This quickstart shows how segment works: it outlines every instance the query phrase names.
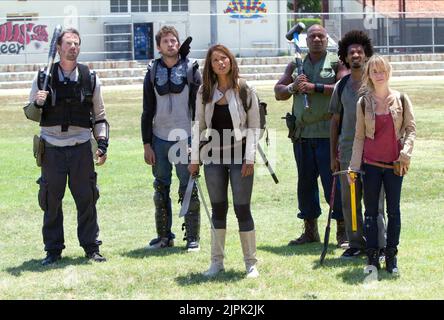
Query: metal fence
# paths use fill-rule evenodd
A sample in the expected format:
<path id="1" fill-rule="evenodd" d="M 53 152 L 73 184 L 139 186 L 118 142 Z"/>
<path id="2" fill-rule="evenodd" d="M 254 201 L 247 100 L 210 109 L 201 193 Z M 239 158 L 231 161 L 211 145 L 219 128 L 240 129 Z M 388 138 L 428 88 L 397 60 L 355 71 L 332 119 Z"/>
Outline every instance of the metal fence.
<path id="1" fill-rule="evenodd" d="M 45 62 L 53 27 L 57 24 L 77 27 L 82 35 L 82 60 L 147 60 L 157 55 L 154 36 L 162 24 L 171 24 L 176 26 L 182 36 L 193 36 L 192 53 L 197 57 L 203 57 L 212 41 L 207 31 L 203 37 L 202 25 L 210 29 L 210 14 L 185 13 L 171 17 L 167 14 L 158 14 L 153 18 L 136 16 L 132 14 L 100 16 L 58 16 L 8 20 L 0 17 L 0 64 Z M 225 14 L 213 14 L 217 19 L 218 32 L 217 41 L 230 47 L 238 57 L 253 56 L 270 56 L 289 55 L 293 47 L 285 40 L 284 36 L 289 27 L 300 18 L 318 18 L 326 28 L 333 44 L 338 42 L 344 33 L 352 29 L 364 30 L 369 34 L 377 51 L 384 54 L 439 53 L 444 52 L 444 13 L 425 14 L 420 12 L 398 13 L 400 12 L 378 13 L 361 12 L 357 13 L 335 13 L 325 14 L 263 13 L 254 23 L 247 18 L 235 19 Z M 268 36 L 258 36 L 258 21 L 263 22 Z"/>

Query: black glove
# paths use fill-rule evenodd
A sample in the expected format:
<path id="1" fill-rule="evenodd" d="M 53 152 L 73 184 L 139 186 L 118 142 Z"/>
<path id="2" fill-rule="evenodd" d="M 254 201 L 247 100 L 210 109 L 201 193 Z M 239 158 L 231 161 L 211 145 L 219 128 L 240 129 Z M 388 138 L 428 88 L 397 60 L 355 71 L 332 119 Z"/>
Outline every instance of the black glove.
<path id="1" fill-rule="evenodd" d="M 108 144 L 108 140 L 106 139 L 100 139 L 97 141 L 98 149 L 103 154 L 101 155 L 105 155 L 107 152 Z"/>

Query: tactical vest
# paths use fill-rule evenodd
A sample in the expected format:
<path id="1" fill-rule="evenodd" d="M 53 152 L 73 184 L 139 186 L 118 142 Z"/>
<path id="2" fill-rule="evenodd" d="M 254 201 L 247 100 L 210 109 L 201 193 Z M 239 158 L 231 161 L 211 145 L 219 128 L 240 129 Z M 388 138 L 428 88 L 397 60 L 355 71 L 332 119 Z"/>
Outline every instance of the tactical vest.
<path id="1" fill-rule="evenodd" d="M 192 113 L 192 119 L 194 119 L 195 113 L 195 102 L 198 89 L 201 83 L 197 83 L 194 78 L 195 73 L 199 68 L 197 60 L 185 58 L 180 60 L 180 63 L 179 63 L 169 70 L 161 61 L 161 57 L 157 59 L 153 60 L 148 64 L 148 69 L 150 72 L 150 81 L 156 89 L 158 94 L 161 96 L 171 93 L 180 93 L 184 89 L 185 85 L 189 85 L 189 107 Z"/>
<path id="2" fill-rule="evenodd" d="M 91 73 L 89 69 L 86 65 L 78 64 L 78 79 L 76 83 L 68 80 L 64 81 L 59 79 L 59 63 L 55 63 L 49 82 L 49 88 L 46 89 L 50 92 L 45 103 L 40 123 L 42 127 L 61 125 L 63 131 L 67 131 L 69 126 L 76 126 L 86 128 L 92 128 L 92 120 L 93 104 L 92 99 L 95 86 L 95 72 Z M 40 90 L 42 90 L 44 75 L 43 69 L 39 72 L 38 85 Z"/>

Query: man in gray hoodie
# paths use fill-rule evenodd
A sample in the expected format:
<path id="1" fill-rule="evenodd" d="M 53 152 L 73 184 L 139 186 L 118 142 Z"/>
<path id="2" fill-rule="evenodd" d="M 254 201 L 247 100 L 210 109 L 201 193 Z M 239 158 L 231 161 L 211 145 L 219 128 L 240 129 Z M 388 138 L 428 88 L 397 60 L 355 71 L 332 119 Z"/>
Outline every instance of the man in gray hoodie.
<path id="1" fill-rule="evenodd" d="M 183 200 L 189 177 L 188 166 L 188 146 L 190 142 L 191 128 L 195 106 L 195 98 L 201 79 L 197 63 L 188 59 L 185 54 L 179 53 L 180 45 L 178 31 L 172 26 L 163 26 L 156 35 L 156 44 L 161 57 L 151 62 L 145 77 L 143 99 L 143 112 L 141 118 L 141 128 L 144 147 L 144 158 L 146 163 L 151 166 L 154 178 L 154 200 L 157 237 L 150 242 L 148 248 L 153 249 L 159 249 L 173 246 L 175 235 L 171 232 L 172 220 L 172 209 L 170 195 L 172 164 L 176 166 L 176 173 L 180 183 L 179 190 L 179 203 Z M 196 187 L 194 186 L 188 210 L 182 230 L 185 229 L 186 248 L 190 251 L 199 250 L 200 212 L 200 204 Z"/>

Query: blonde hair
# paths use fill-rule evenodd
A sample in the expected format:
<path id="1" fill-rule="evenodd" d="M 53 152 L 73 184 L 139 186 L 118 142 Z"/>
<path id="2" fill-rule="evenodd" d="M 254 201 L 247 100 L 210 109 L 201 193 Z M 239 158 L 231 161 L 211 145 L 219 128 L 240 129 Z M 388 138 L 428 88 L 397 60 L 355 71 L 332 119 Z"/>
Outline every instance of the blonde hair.
<path id="1" fill-rule="evenodd" d="M 374 85 L 370 77 L 370 73 L 372 69 L 376 69 L 376 70 L 385 72 L 388 81 L 390 79 L 392 72 L 392 68 L 389 62 L 383 57 L 376 54 L 369 58 L 369 59 L 365 65 L 363 74 L 362 79 L 362 84 L 359 90 L 359 94 L 362 95 L 373 92 L 375 89 Z"/>

